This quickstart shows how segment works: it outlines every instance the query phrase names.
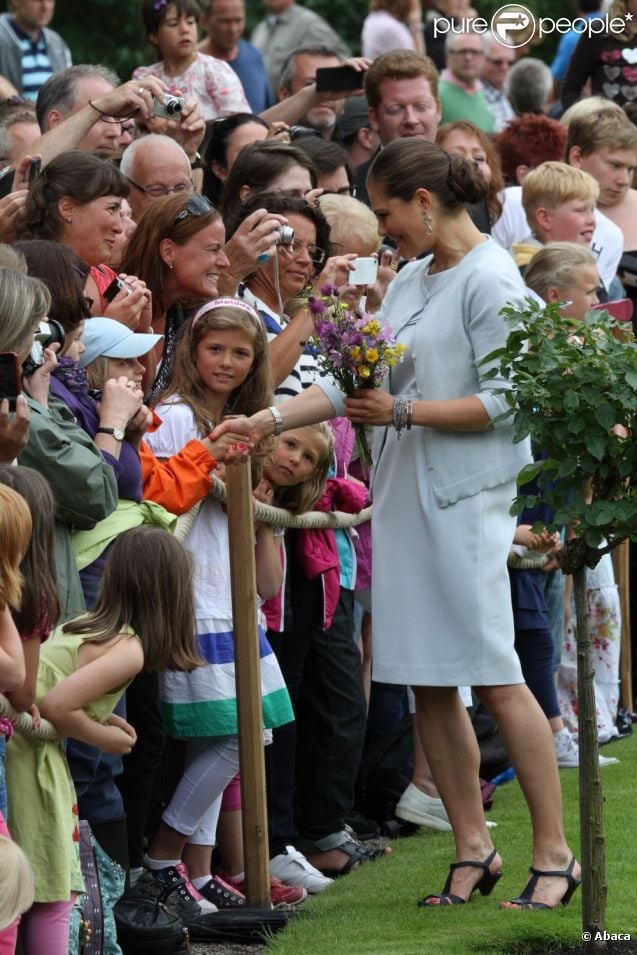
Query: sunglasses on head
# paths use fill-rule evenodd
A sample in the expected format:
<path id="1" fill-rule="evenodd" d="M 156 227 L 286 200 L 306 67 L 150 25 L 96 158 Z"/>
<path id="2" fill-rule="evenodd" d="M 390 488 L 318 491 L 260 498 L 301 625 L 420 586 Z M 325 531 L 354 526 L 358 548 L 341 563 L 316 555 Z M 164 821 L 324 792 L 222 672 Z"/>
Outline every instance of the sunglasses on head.
<path id="1" fill-rule="evenodd" d="M 185 205 L 175 218 L 174 224 L 184 221 L 189 215 L 196 216 L 201 216 L 206 214 L 215 209 L 210 201 L 206 196 L 200 194 L 196 194 L 189 197 Z"/>

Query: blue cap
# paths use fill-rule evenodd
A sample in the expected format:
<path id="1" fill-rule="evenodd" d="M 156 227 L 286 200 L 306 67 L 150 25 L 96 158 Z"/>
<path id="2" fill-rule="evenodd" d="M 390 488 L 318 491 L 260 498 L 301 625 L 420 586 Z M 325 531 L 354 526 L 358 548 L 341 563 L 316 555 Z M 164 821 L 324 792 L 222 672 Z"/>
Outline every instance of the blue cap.
<path id="1" fill-rule="evenodd" d="M 145 333 L 135 333 L 122 323 L 105 317 L 92 317 L 85 321 L 82 340 L 85 350 L 80 357 L 80 366 L 85 367 L 90 364 L 96 359 L 103 356 L 111 358 L 122 359 L 138 358 L 146 354 L 162 339 L 164 335 Z"/>

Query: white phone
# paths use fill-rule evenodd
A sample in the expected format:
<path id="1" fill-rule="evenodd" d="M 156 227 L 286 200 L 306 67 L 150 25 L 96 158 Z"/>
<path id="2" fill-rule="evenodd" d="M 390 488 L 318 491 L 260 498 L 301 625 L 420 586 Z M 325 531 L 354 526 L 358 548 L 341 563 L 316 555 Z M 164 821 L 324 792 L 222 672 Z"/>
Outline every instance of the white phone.
<path id="1" fill-rule="evenodd" d="M 376 282 L 378 266 L 378 261 L 376 257 L 358 257 L 353 260 L 354 269 L 349 272 L 348 279 L 348 284 L 355 285 L 372 285 Z"/>

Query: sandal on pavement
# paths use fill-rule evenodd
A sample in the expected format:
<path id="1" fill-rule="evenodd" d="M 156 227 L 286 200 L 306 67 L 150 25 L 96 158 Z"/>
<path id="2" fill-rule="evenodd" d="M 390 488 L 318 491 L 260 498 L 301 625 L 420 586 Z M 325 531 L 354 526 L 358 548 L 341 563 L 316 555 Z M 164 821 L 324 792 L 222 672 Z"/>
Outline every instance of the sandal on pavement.
<path id="1" fill-rule="evenodd" d="M 348 856 L 344 865 L 341 869 L 330 869 L 317 866 L 324 875 L 333 879 L 348 874 L 361 863 L 374 860 L 386 854 L 386 848 L 374 848 L 366 847 L 351 837 L 348 832 L 344 831 L 335 835 L 342 837 L 336 844 L 333 836 L 313 842 L 303 840 L 303 852 L 308 853 L 323 853 L 334 850 L 338 850 Z M 329 846 L 325 844 L 329 840 Z"/>
<path id="2" fill-rule="evenodd" d="M 451 863 L 449 874 L 441 893 L 427 896 L 418 902 L 418 907 L 434 907 L 456 905 L 462 905 L 469 901 L 474 891 L 478 890 L 484 896 L 489 895 L 502 875 L 502 870 L 498 869 L 495 873 L 491 872 L 489 867 L 497 854 L 495 848 L 485 861 L 476 861 L 470 860 Z M 473 887 L 467 900 L 450 892 L 452 879 L 454 871 L 464 867 L 471 867 L 483 870 L 483 875 Z"/>
<path id="3" fill-rule="evenodd" d="M 581 883 L 581 878 L 573 877 L 573 869 L 576 861 L 574 855 L 565 870 L 540 870 L 533 867 L 530 868 L 531 878 L 519 896 L 507 903 L 502 903 L 502 907 L 524 909 L 551 909 L 560 904 L 567 906 L 573 894 Z M 567 880 L 567 888 L 559 901 L 554 906 L 532 900 L 532 896 L 537 886 L 538 880 L 543 877 L 560 877 Z"/>

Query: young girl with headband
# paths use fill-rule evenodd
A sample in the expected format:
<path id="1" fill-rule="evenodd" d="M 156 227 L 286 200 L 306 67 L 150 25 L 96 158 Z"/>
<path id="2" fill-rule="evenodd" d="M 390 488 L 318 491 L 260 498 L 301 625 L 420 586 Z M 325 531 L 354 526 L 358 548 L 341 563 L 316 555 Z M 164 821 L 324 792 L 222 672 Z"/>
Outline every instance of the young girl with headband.
<path id="1" fill-rule="evenodd" d="M 227 516 L 221 503 L 210 496 L 204 500 L 184 543 L 195 557 L 195 600 L 199 649 L 207 665 L 193 674 L 169 673 L 162 675 L 160 689 L 162 713 L 168 736 L 187 740 L 185 770 L 167 807 L 145 862 L 159 883 L 169 884 L 184 878 L 182 894 L 205 911 L 212 911 L 218 894 L 209 868 L 223 790 L 236 775 L 239 766 L 234 671 L 234 647 Z M 165 459 L 178 452 L 189 440 L 205 436 L 226 415 L 249 415 L 269 405 L 273 395 L 266 334 L 257 313 L 243 302 L 232 299 L 218 299 L 203 306 L 183 330 L 175 351 L 172 383 L 155 410 L 163 424 L 146 439 L 155 455 Z M 277 727 L 294 718 L 278 663 L 259 625 L 264 727 Z M 262 524 L 256 530 L 257 591 L 264 600 L 277 592 L 281 581 L 279 542 L 268 525 Z"/>

